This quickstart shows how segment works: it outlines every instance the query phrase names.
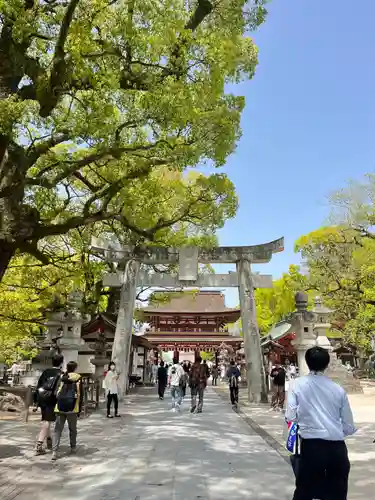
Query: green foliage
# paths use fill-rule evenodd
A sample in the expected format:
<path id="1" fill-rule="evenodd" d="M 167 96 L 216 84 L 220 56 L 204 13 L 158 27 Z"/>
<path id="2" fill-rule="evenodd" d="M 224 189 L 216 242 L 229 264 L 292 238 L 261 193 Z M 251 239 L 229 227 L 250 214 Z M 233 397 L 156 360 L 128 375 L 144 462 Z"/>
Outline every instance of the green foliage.
<path id="1" fill-rule="evenodd" d="M 216 244 L 215 231 L 237 212 L 237 200 L 233 185 L 224 174 L 201 175 L 192 170 L 198 165 L 222 166 L 233 151 L 240 136 L 240 117 L 245 99 L 228 93 L 226 84 L 253 77 L 257 62 L 257 49 L 248 34 L 263 22 L 266 13 L 264 0 L 212 3 L 208 0 L 198 0 L 189 6 L 179 0 L 166 0 L 161 7 L 152 1 L 70 0 L 66 1 L 24 0 L 0 0 L 0 213 L 0 232 L 1 324 L 3 328 L 3 345 L 33 336 L 53 296 L 58 294 L 63 304 L 72 288 L 83 290 L 85 311 L 93 312 L 106 305 L 97 285 L 105 265 L 87 253 L 91 235 L 115 237 L 125 244 L 166 246 L 192 244 L 209 247 Z"/>
<path id="2" fill-rule="evenodd" d="M 321 228 L 300 238 L 296 243 L 296 250 L 301 252 L 308 270 L 308 287 L 322 295 L 325 299 L 326 304 L 334 310 L 334 328 L 343 335 L 347 342 L 356 345 L 363 353 L 369 350 L 375 326 L 374 317 L 375 295 L 375 235 L 373 231 L 375 216 L 375 176 L 371 173 L 361 182 L 350 182 L 347 187 L 333 194 L 331 198 L 333 225 Z"/>
<path id="3" fill-rule="evenodd" d="M 71 0 L 66 2 L 38 0 L 10 0 L 0 3 L 1 30 L 0 39 L 0 209 L 3 215 L 0 222 L 0 278 L 17 250 L 47 262 L 37 243 L 84 226 L 102 225 L 99 231 L 120 233 L 125 241 L 139 243 L 181 241 L 188 236 L 212 240 L 213 232 L 236 213 L 237 202 L 232 185 L 224 174 L 204 176 L 191 174 L 191 169 L 204 163 L 220 168 L 234 150 L 240 134 L 240 117 L 244 104 L 244 98 L 227 93 L 227 84 L 253 77 L 257 62 L 257 48 L 247 33 L 265 20 L 265 1 L 214 2 L 199 0 L 188 6 L 179 0 L 164 1 L 161 9 L 155 2 L 127 0 Z"/>
<path id="4" fill-rule="evenodd" d="M 295 292 L 305 290 L 306 286 L 306 277 L 301 274 L 298 266 L 291 265 L 289 269 L 289 273 L 284 273 L 280 279 L 273 282 L 273 288 L 269 289 L 256 289 L 255 296 L 259 330 L 262 335 L 267 334 L 276 323 L 295 310 Z"/>
<path id="5" fill-rule="evenodd" d="M 201 350 L 200 355 L 203 361 L 214 361 L 215 359 L 215 354 L 212 352 L 208 352 L 202 351 Z"/>

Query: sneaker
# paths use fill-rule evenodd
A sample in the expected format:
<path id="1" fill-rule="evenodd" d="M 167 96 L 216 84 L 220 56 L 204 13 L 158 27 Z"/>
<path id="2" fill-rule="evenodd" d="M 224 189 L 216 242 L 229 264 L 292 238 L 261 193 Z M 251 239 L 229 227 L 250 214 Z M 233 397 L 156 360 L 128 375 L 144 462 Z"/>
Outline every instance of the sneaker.
<path id="1" fill-rule="evenodd" d="M 113 418 L 113 416 L 111 415 L 107 415 L 107 418 Z"/>
<path id="2" fill-rule="evenodd" d="M 202 409 L 199 409 L 195 412 L 198 413 L 202 413 Z"/>
<path id="3" fill-rule="evenodd" d="M 176 408 L 174 408 L 176 407 L 172 408 L 172 412 L 176 412 Z"/>
<path id="4" fill-rule="evenodd" d="M 52 458 L 51 456 L 52 461 L 56 461 L 57 459 L 57 452 L 54 451 L 52 454 Z"/>
<path id="5" fill-rule="evenodd" d="M 75 447 L 71 447 L 70 452 L 70 453 L 74 455 L 75 454 L 77 453 L 77 448 Z"/>
<path id="6" fill-rule="evenodd" d="M 52 440 L 49 436 L 47 439 L 47 448 L 48 450 L 52 450 Z"/>
<path id="7" fill-rule="evenodd" d="M 43 444 L 38 442 L 35 449 L 35 455 L 37 456 L 46 454 L 46 452 L 44 448 L 43 449 Z"/>
<path id="8" fill-rule="evenodd" d="M 121 418 L 121 415 L 117 414 L 116 413 L 115 418 Z"/>
<path id="9" fill-rule="evenodd" d="M 196 409 L 196 407 L 194 406 L 190 409 L 190 413 L 194 413 Z"/>

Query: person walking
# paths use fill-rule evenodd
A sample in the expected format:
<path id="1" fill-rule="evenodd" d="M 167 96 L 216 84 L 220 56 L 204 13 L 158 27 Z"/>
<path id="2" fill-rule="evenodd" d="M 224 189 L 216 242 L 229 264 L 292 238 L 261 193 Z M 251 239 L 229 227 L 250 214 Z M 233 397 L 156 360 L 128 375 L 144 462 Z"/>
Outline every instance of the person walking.
<path id="1" fill-rule="evenodd" d="M 271 371 L 270 376 L 272 380 L 272 396 L 271 405 L 272 409 L 276 410 L 278 409 L 282 410 L 284 408 L 285 396 L 285 391 L 286 373 L 284 369 L 281 365 L 277 364 Z"/>
<path id="2" fill-rule="evenodd" d="M 152 384 L 156 385 L 157 383 L 158 366 L 158 362 L 156 360 L 152 366 Z"/>
<path id="3" fill-rule="evenodd" d="M 191 391 L 191 413 L 202 413 L 203 408 L 204 392 L 207 385 L 207 366 L 201 363 L 201 357 L 197 356 L 195 363 L 192 365 L 189 376 L 189 384 Z M 198 397 L 198 406 L 197 403 L 197 395 Z"/>
<path id="4" fill-rule="evenodd" d="M 210 369 L 208 365 L 207 366 L 207 361 L 205 360 L 204 359 L 203 364 L 206 370 L 206 374 L 207 380 L 209 379 L 210 375 Z"/>
<path id="5" fill-rule="evenodd" d="M 182 377 L 181 378 L 180 383 L 181 393 L 182 399 L 184 399 L 186 395 L 186 390 L 189 377 L 188 368 L 187 364 L 183 362 L 182 366 L 183 372 L 184 372 Z"/>
<path id="6" fill-rule="evenodd" d="M 106 392 L 107 400 L 107 418 L 114 418 L 111 414 L 111 406 L 113 400 L 115 412 L 115 417 L 121 417 L 118 413 L 118 380 L 119 376 L 116 370 L 116 366 L 114 362 L 109 363 L 109 369 L 105 377 L 103 382 L 103 386 Z"/>
<path id="7" fill-rule="evenodd" d="M 217 381 L 219 374 L 219 370 L 217 365 L 214 365 L 211 372 L 212 376 L 212 384 L 213 386 L 217 386 Z"/>
<path id="8" fill-rule="evenodd" d="M 231 360 L 230 365 L 227 371 L 227 377 L 229 381 L 230 400 L 233 408 L 236 409 L 238 408 L 239 392 L 239 384 L 240 372 L 238 368 L 235 364 L 234 360 Z"/>
<path id="9" fill-rule="evenodd" d="M 37 384 L 36 395 L 36 404 L 41 410 L 41 426 L 35 449 L 36 455 L 45 454 L 44 443 L 46 441 L 48 449 L 52 449 L 51 428 L 51 423 L 56 421 L 55 411 L 57 387 L 61 376 L 61 367 L 63 363 L 63 355 L 57 354 L 52 357 L 52 367 L 44 370 L 39 379 Z"/>
<path id="10" fill-rule="evenodd" d="M 62 375 L 57 393 L 57 401 L 55 409 L 56 417 L 56 422 L 52 442 L 52 460 L 57 460 L 57 453 L 59 448 L 61 437 L 66 421 L 68 422 L 69 430 L 71 453 L 75 453 L 77 444 L 77 422 L 82 410 L 83 400 L 83 393 L 82 380 L 80 374 L 76 373 L 77 363 L 72 361 L 67 364 L 67 369 L 66 373 Z"/>
<path id="11" fill-rule="evenodd" d="M 162 400 L 164 399 L 164 395 L 165 391 L 168 381 L 168 374 L 166 369 L 164 365 L 164 361 L 162 360 L 158 369 L 157 380 L 158 378 L 158 391 L 159 399 Z"/>
<path id="12" fill-rule="evenodd" d="M 315 498 L 321 498 L 333 500 L 347 500 L 350 465 L 345 439 L 356 432 L 352 413 L 346 392 L 343 388 L 324 375 L 330 361 L 329 352 L 320 346 L 316 346 L 307 350 L 305 357 L 306 363 L 310 371 L 308 375 L 296 379 L 288 395 L 286 418 L 287 422 L 295 422 L 298 426 L 301 439 L 300 456 L 296 476 L 296 487 L 293 500 L 311 500 Z"/>
<path id="13" fill-rule="evenodd" d="M 182 367 L 179 363 L 177 358 L 173 358 L 173 363 L 169 370 L 169 374 L 168 383 L 171 391 L 172 403 L 172 411 L 180 411 L 180 407 L 182 402 L 181 380 L 184 375 L 184 371 Z"/>

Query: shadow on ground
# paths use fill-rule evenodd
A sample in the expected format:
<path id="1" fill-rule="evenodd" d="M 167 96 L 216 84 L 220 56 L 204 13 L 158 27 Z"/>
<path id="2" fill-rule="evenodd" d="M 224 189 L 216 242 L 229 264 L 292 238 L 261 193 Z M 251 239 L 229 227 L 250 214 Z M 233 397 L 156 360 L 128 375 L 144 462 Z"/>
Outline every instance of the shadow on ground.
<path id="1" fill-rule="evenodd" d="M 0 461 L 0 471 L 7 480 L 0 489 L 0 497 L 4 500 L 43 500 L 65 500 L 70 497 L 79 500 L 191 500 L 195 499 L 208 500 L 257 500 L 268 499 L 289 500 L 292 494 L 293 484 L 292 472 L 283 459 L 238 416 L 232 412 L 230 406 L 209 390 L 202 415 L 191 415 L 186 406 L 180 414 L 171 413 L 169 409 L 170 401 L 158 401 L 152 388 L 132 397 L 122 409 L 124 416 L 120 419 L 107 420 L 102 413 L 95 414 L 88 419 L 80 421 L 79 439 L 80 445 L 77 456 L 69 456 L 66 440 L 62 444 L 61 457 L 56 463 L 52 463 L 49 456 L 33 457 L 32 448 L 37 430 L 35 423 L 28 426 L 0 423 L 2 435 L 2 446 L 14 451 Z"/>
<path id="2" fill-rule="evenodd" d="M 358 432 L 353 436 L 347 439 L 347 443 L 351 464 L 351 471 L 349 481 L 349 493 L 348 500 L 362 500 L 375 497 L 375 449 L 375 415 L 374 411 L 375 403 L 374 383 L 365 386 L 365 394 L 349 396 Z M 265 405 L 246 404 L 246 394 L 244 389 L 240 398 L 240 407 L 243 418 L 253 430 L 257 433 L 289 463 L 289 455 L 285 449 L 285 422 L 283 413 L 269 411 L 269 406 Z M 227 387 L 222 386 L 216 390 L 223 400 L 228 400 Z"/>

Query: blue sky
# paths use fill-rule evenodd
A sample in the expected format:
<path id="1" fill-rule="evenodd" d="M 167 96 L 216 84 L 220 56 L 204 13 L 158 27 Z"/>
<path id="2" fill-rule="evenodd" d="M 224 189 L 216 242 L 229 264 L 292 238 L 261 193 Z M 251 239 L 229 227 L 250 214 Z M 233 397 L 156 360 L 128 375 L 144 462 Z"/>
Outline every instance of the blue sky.
<path id="1" fill-rule="evenodd" d="M 375 33 L 373 22 L 375 15 L 375 0 L 364 0 L 357 5 L 348 0 L 272 0 L 269 5 L 269 17 L 254 37 L 259 49 L 259 64 L 254 79 L 236 86 L 233 91 L 246 97 L 246 106 L 242 118 L 243 135 L 235 154 L 230 157 L 225 169 L 236 186 L 240 201 L 240 207 L 236 218 L 227 222 L 219 234 L 221 245 L 248 245 L 266 242 L 281 236 L 285 236 L 285 252 L 274 256 L 272 262 L 257 269 L 276 278 L 286 271 L 290 263 L 299 263 L 301 258 L 292 251 L 295 239 L 323 225 L 329 214 L 327 195 L 334 190 L 344 187 L 347 180 L 362 177 L 365 173 L 374 171 L 375 159 L 375 65 L 374 61 Z M 238 302 L 237 293 L 233 290 L 227 294 L 227 306 L 234 306 Z M 224 272 L 229 268 L 222 266 L 216 272 Z"/>

